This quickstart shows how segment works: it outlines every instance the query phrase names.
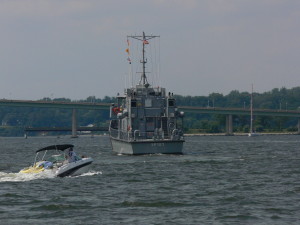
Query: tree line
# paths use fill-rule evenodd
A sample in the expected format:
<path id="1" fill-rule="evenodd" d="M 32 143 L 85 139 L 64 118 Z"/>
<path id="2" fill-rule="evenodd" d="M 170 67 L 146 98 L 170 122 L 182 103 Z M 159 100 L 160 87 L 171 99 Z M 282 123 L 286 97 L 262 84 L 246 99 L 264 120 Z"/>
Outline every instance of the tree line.
<path id="1" fill-rule="evenodd" d="M 10 107 L 0 106 L 0 113 L 1 122 L 0 131 L 0 136 L 24 136 L 24 127 L 71 127 L 72 110 L 68 109 L 52 109 L 24 107 Z M 250 108 L 250 93 L 233 90 L 229 94 L 225 95 L 217 93 L 212 93 L 207 96 L 188 96 L 174 95 L 178 105 L 183 106 L 215 107 L 238 108 Z M 293 110 L 298 110 L 300 105 L 300 87 L 290 88 L 292 89 L 282 88 L 275 88 L 270 91 L 262 93 L 253 93 L 253 108 L 266 109 Z M 184 128 L 186 133 L 220 133 L 225 132 L 225 121 L 226 119 L 224 115 L 214 115 L 204 114 L 186 113 L 184 120 Z M 297 118 L 261 116 L 256 116 L 254 122 L 254 126 L 257 132 L 291 132 L 296 131 Z M 109 112 L 106 110 L 77 110 L 78 126 L 85 126 L 92 124 L 95 126 L 107 126 L 109 119 Z M 250 116 L 233 115 L 233 122 L 234 132 L 249 132 Z M 111 103 L 115 101 L 115 97 L 106 96 L 102 99 L 91 96 L 83 100 L 79 100 L 75 102 Z M 42 101 L 51 101 L 72 102 L 72 99 L 62 98 L 43 98 Z"/>

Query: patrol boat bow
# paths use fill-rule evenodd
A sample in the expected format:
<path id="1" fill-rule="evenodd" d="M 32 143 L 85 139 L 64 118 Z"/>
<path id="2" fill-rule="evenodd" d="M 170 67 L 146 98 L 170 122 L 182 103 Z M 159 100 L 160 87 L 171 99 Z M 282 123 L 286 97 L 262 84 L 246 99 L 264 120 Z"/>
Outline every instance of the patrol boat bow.
<path id="1" fill-rule="evenodd" d="M 159 36 L 146 36 L 144 32 L 142 36 L 126 36 L 142 42 L 142 59 L 140 62 L 142 65 L 141 77 L 139 83 L 134 87 L 125 89 L 123 96 L 117 96 L 117 102 L 110 107 L 110 124 L 109 129 L 113 152 L 120 154 L 138 155 L 139 154 L 155 154 L 159 153 L 166 154 L 182 154 L 184 139 L 182 130 L 184 113 L 177 110 L 176 101 L 170 91 L 167 96 L 165 88 L 157 87 L 151 87 L 147 80 L 146 71 L 145 45 L 149 44 L 148 40 Z"/>

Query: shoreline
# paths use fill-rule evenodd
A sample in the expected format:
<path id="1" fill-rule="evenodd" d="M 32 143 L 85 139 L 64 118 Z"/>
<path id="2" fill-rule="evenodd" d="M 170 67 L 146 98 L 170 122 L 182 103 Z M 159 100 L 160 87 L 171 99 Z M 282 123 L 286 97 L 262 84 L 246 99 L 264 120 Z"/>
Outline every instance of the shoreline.
<path id="1" fill-rule="evenodd" d="M 231 135 L 229 135 L 225 133 L 195 133 L 193 134 L 184 134 L 184 136 L 248 136 L 248 133 L 234 133 Z M 271 133 L 266 132 L 262 133 L 258 133 L 257 132 L 258 136 L 275 135 L 300 135 L 296 132 L 292 132 L 278 133 Z"/>

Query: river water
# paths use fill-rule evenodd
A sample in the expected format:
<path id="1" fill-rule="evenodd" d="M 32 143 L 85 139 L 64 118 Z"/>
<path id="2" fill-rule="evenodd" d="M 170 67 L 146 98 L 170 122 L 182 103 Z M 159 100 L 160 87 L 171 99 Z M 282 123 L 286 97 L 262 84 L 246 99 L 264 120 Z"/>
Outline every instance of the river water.
<path id="1" fill-rule="evenodd" d="M 244 136 L 199 136 L 187 137 L 183 155 L 164 155 L 120 156 L 112 154 L 108 136 L 82 137 L 75 139 L 68 137 L 59 137 L 0 138 L 0 224 L 160 224 L 300 224 L 300 137 L 295 135 L 260 136 L 251 138 Z M 77 177 L 58 178 L 49 173 L 41 175 L 18 174 L 19 170 L 29 165 L 34 159 L 35 150 L 49 145 L 66 143 L 74 144 L 76 153 L 92 156 L 94 161 L 89 172 Z"/>

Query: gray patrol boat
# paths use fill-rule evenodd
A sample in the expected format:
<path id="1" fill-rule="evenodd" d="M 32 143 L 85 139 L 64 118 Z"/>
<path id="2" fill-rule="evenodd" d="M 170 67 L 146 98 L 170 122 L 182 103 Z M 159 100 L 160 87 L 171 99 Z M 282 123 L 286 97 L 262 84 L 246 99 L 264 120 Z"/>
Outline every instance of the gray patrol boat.
<path id="1" fill-rule="evenodd" d="M 145 70 L 147 61 L 145 57 L 145 45 L 149 44 L 148 40 L 159 36 L 146 36 L 144 32 L 142 36 L 127 36 L 127 38 L 132 38 L 138 40 L 142 43 L 142 59 L 140 62 L 142 65 L 142 69 L 140 81 L 135 87 L 129 88 L 125 88 L 124 95 L 118 95 L 116 99 L 116 103 L 112 104 L 110 108 L 110 124 L 109 128 L 110 138 L 112 144 L 113 152 L 119 154 L 137 155 L 144 154 L 182 154 L 184 140 L 183 131 L 183 119 L 184 113 L 178 111 L 174 97 L 170 92 L 167 95 L 165 88 L 157 87 L 153 87 L 148 83 Z"/>

